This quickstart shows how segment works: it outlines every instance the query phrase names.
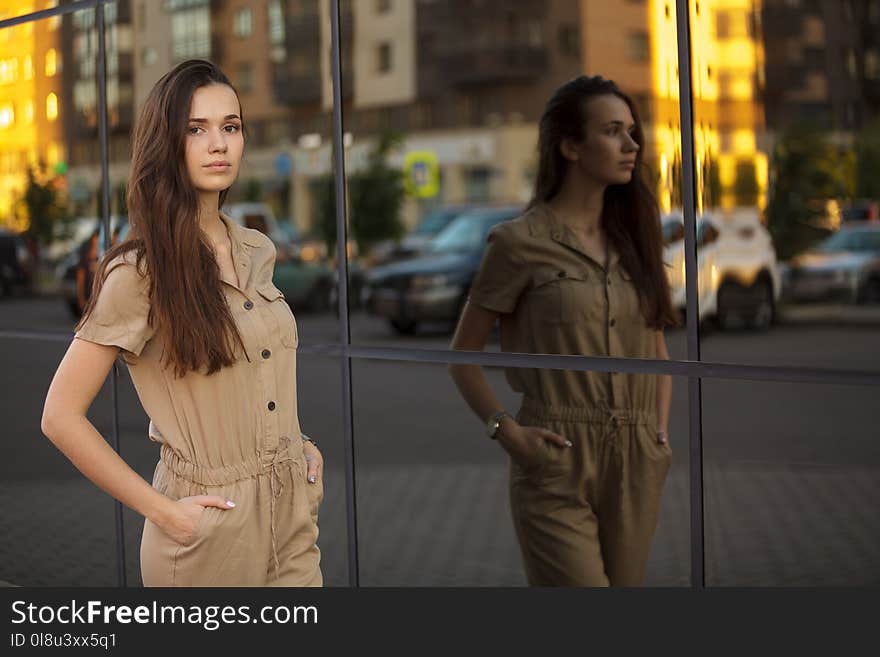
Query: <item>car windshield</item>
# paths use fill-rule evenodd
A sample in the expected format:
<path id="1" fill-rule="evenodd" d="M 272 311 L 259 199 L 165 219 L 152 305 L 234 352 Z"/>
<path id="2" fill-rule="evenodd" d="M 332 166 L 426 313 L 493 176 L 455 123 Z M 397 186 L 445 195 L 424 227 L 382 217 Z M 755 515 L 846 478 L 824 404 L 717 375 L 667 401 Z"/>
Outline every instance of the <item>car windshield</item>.
<path id="1" fill-rule="evenodd" d="M 438 234 L 454 217 L 462 212 L 460 209 L 446 208 L 438 208 L 428 213 L 413 232 L 416 236 L 427 237 Z"/>
<path id="2" fill-rule="evenodd" d="M 678 241 L 684 238 L 684 225 L 679 219 L 670 219 L 663 223 L 662 228 L 663 244 L 670 244 Z"/>
<path id="3" fill-rule="evenodd" d="M 880 231 L 841 231 L 828 238 L 818 246 L 820 251 L 827 252 L 860 251 L 876 251 L 880 250 Z"/>
<path id="4" fill-rule="evenodd" d="M 466 214 L 455 219 L 432 240 L 430 245 L 429 250 L 436 253 L 443 252 L 466 252 L 477 251 L 481 249 L 488 233 L 492 226 L 509 217 L 505 215 L 496 214 L 488 215 Z"/>

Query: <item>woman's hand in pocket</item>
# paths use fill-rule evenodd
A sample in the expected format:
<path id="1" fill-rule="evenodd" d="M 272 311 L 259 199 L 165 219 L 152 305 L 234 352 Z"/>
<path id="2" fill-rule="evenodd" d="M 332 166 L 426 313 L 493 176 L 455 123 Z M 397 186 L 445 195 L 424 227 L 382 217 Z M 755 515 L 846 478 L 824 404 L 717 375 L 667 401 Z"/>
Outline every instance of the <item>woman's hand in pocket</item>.
<path id="1" fill-rule="evenodd" d="M 223 497 L 212 495 L 196 495 L 182 498 L 176 501 L 172 507 L 173 511 L 167 515 L 163 522 L 159 524 L 160 529 L 170 538 L 176 542 L 185 545 L 193 541 L 196 535 L 200 521 L 207 507 L 215 507 L 224 510 L 229 510 L 235 506 L 234 502 Z"/>
<path id="2" fill-rule="evenodd" d="M 498 432 L 498 439 L 517 464 L 526 469 L 540 466 L 544 457 L 545 442 L 550 442 L 560 447 L 571 447 L 572 443 L 560 435 L 544 428 L 531 426 L 523 426 L 509 418 L 504 418 Z"/>

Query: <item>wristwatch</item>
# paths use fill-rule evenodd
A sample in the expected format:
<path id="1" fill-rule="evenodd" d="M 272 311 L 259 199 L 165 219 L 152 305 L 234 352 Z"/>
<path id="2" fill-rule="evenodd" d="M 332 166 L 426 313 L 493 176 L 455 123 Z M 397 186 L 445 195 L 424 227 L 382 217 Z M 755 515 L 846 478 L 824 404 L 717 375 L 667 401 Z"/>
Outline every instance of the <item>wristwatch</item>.
<path id="1" fill-rule="evenodd" d="M 502 419 L 510 416 L 506 411 L 502 410 L 493 415 L 486 423 L 486 432 L 489 438 L 494 440 L 497 439 L 497 433 L 500 427 Z"/>

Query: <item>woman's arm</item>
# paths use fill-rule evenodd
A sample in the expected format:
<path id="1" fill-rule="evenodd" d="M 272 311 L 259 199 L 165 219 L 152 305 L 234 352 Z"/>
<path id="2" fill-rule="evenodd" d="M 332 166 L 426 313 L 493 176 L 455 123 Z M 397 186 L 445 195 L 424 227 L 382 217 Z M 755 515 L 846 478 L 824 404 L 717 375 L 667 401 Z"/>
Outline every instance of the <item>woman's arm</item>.
<path id="1" fill-rule="evenodd" d="M 658 440 L 665 443 L 668 434 L 668 430 L 672 392 L 672 377 L 669 375 L 659 375 L 657 384 L 656 403 Z M 655 331 L 657 359 L 662 359 L 669 360 L 669 355 L 663 330 Z"/>
<path id="2" fill-rule="evenodd" d="M 204 505 L 230 508 L 226 500 L 217 496 L 194 496 L 176 502 L 159 493 L 128 465 L 109 445 L 86 417 L 88 409 L 97 395 L 119 352 L 117 347 L 106 346 L 79 339 L 74 339 L 57 370 L 46 397 L 41 424 L 42 431 L 83 474 L 100 488 L 121 502 L 154 522 L 173 539 L 183 543 L 193 534 Z"/>
<path id="3" fill-rule="evenodd" d="M 481 366 L 452 364 L 448 366 L 452 378 L 465 401 L 483 423 L 503 408 L 488 382 Z M 493 326 L 500 314 L 468 302 L 465 306 L 452 342 L 452 348 L 456 350 L 480 351 L 484 349 Z M 504 448 L 516 458 L 525 456 L 525 460 L 529 460 L 538 444 L 538 439 L 548 440 L 563 446 L 571 446 L 566 439 L 548 430 L 534 427 L 522 427 L 510 416 L 503 418 L 496 437 Z"/>

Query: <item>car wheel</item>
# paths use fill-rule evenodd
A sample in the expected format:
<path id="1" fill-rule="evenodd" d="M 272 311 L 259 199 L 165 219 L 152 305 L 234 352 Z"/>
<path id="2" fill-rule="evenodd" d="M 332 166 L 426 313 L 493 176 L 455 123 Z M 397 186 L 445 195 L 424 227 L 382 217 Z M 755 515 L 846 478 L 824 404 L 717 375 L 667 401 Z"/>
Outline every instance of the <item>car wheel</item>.
<path id="1" fill-rule="evenodd" d="M 876 278 L 871 278 L 866 283 L 863 288 L 861 295 L 861 302 L 868 304 L 876 304 L 880 303 L 880 279 Z"/>
<path id="2" fill-rule="evenodd" d="M 761 280 L 756 282 L 751 291 L 754 302 L 754 310 L 746 319 L 747 325 L 751 328 L 759 330 L 764 330 L 768 329 L 774 320 L 775 310 L 771 286 L 766 280 Z"/>
<path id="3" fill-rule="evenodd" d="M 414 320 L 407 320 L 393 319 L 389 321 L 391 326 L 398 334 L 405 335 L 411 335 L 415 334 L 418 327 L 418 322 Z"/>
<path id="4" fill-rule="evenodd" d="M 722 284 L 717 293 L 716 322 L 719 329 L 723 331 L 730 330 L 737 327 L 739 318 L 732 310 L 729 298 L 731 291 L 729 284 Z"/>

